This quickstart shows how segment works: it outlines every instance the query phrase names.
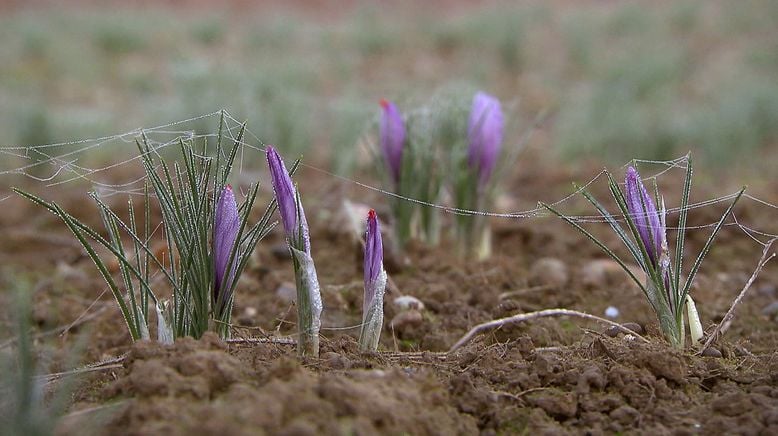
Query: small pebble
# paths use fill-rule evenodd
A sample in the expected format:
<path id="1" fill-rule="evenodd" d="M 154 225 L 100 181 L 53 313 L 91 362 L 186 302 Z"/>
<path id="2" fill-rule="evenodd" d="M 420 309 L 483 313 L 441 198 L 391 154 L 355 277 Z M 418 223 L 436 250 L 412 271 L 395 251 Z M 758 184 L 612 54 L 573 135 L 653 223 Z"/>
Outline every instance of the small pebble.
<path id="1" fill-rule="evenodd" d="M 638 334 L 643 334 L 644 330 L 638 323 L 625 323 L 621 324 L 621 326 L 634 332 Z M 604 334 L 610 337 L 616 337 L 619 333 L 623 333 L 625 331 L 615 326 L 606 329 Z"/>
<path id="2" fill-rule="evenodd" d="M 718 349 L 711 347 L 710 347 L 706 349 L 701 353 L 701 356 L 706 357 L 720 358 L 722 357 L 722 353 Z"/>
<path id="3" fill-rule="evenodd" d="M 391 320 L 390 324 L 391 328 L 398 331 L 402 331 L 406 328 L 415 327 L 421 325 L 423 322 L 423 317 L 421 313 L 417 310 L 411 310 L 403 311 L 398 314 Z"/>
<path id="4" fill-rule="evenodd" d="M 590 289 L 603 289 L 614 285 L 628 282 L 632 282 L 626 273 L 617 262 L 609 259 L 597 259 L 589 262 L 582 266 L 580 272 L 580 279 L 584 286 Z M 636 265 L 627 265 L 637 278 L 641 280 L 645 279 L 645 273 Z"/>
<path id="5" fill-rule="evenodd" d="M 360 203 L 344 200 L 341 208 L 336 208 L 336 212 L 328 219 L 328 229 L 332 234 L 337 235 L 350 236 L 356 240 L 360 238 L 365 233 L 365 227 L 366 219 L 370 206 Z"/>
<path id="6" fill-rule="evenodd" d="M 773 302 L 762 309 L 762 314 L 766 316 L 772 316 L 776 314 L 778 314 L 778 301 Z"/>
<path id="7" fill-rule="evenodd" d="M 614 319 L 618 317 L 620 312 L 619 312 L 618 308 L 617 308 L 613 306 L 608 306 L 605 311 L 605 315 L 607 318 Z"/>
<path id="8" fill-rule="evenodd" d="M 289 282 L 284 282 L 276 289 L 275 293 L 278 298 L 287 303 L 291 303 L 296 301 L 296 286 Z"/>
<path id="9" fill-rule="evenodd" d="M 395 307 L 402 311 L 412 310 L 423 311 L 425 307 L 424 303 L 415 297 L 408 295 L 398 297 L 393 300 Z"/>
<path id="10" fill-rule="evenodd" d="M 771 283 L 767 283 L 760 285 L 757 289 L 758 293 L 761 295 L 769 297 L 775 297 L 778 292 L 778 287 L 775 285 Z"/>
<path id="11" fill-rule="evenodd" d="M 352 365 L 350 360 L 346 357 L 334 352 L 326 352 L 320 357 L 326 363 L 329 368 L 337 370 L 343 370 L 351 368 Z"/>
<path id="12" fill-rule="evenodd" d="M 548 285 L 558 288 L 562 288 L 568 283 L 569 277 L 568 269 L 566 264 L 560 260 L 555 258 L 541 258 L 534 262 L 530 269 L 530 276 L 529 280 L 531 285 Z"/>

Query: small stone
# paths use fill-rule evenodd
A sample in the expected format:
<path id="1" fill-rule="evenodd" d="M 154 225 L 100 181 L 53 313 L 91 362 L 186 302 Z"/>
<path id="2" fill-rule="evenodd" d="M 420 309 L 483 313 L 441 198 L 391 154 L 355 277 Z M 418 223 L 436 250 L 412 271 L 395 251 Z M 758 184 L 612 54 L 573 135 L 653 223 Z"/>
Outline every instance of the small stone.
<path id="1" fill-rule="evenodd" d="M 569 277 L 568 269 L 566 264 L 560 260 L 555 258 L 541 258 L 534 262 L 530 269 L 529 278 L 530 284 L 535 285 L 546 285 L 558 288 L 562 288 L 568 283 Z"/>
<path id="2" fill-rule="evenodd" d="M 393 302 L 396 308 L 400 311 L 415 310 L 419 311 L 423 311 L 425 307 L 424 303 L 417 298 L 409 295 L 404 295 L 406 296 L 401 296 L 394 299 Z"/>
<path id="3" fill-rule="evenodd" d="M 702 351 L 701 356 L 705 357 L 720 358 L 722 357 L 722 353 L 718 349 L 711 347 L 709 347 Z"/>
<path id="4" fill-rule="evenodd" d="M 640 324 L 634 323 L 625 323 L 621 324 L 621 326 L 634 332 L 638 334 L 643 334 L 644 330 Z M 615 326 L 614 326 L 607 329 L 604 334 L 610 337 L 616 337 L 620 333 L 626 333 L 621 329 Z"/>
<path id="5" fill-rule="evenodd" d="M 270 247 L 270 251 L 273 256 L 278 260 L 287 260 L 291 259 L 291 253 L 289 248 L 286 242 L 282 243 L 275 244 Z"/>
<path id="6" fill-rule="evenodd" d="M 297 295 L 296 294 L 296 286 L 289 282 L 282 282 L 276 290 L 275 295 L 280 299 L 286 303 L 291 303 L 296 302 Z"/>
<path id="7" fill-rule="evenodd" d="M 769 317 L 778 314 L 778 300 L 777 300 L 764 307 L 761 312 L 764 315 Z"/>
<path id="8" fill-rule="evenodd" d="M 394 330 L 401 331 L 405 329 L 405 328 L 416 327 L 423 323 L 423 317 L 420 311 L 413 309 L 401 312 L 398 314 L 391 320 L 390 325 Z"/>
<path id="9" fill-rule="evenodd" d="M 642 334 L 644 333 L 644 329 L 643 328 L 640 324 L 632 322 L 628 322 L 630 323 L 625 323 L 621 324 L 623 327 L 633 331 L 634 332 L 638 334 Z"/>
<path id="10" fill-rule="evenodd" d="M 326 363 L 329 368 L 337 370 L 343 370 L 351 368 L 351 361 L 346 357 L 340 354 L 333 352 L 326 352 L 321 356 L 322 360 Z"/>
<path id="11" fill-rule="evenodd" d="M 346 199 L 342 202 L 342 207 L 336 209 L 335 213 L 330 217 L 327 228 L 333 235 L 350 236 L 357 241 L 365 232 L 366 219 L 368 212 L 371 208 L 370 206 L 360 203 L 350 201 Z"/>
<path id="12" fill-rule="evenodd" d="M 66 281 L 70 281 L 79 280 L 84 281 L 88 279 L 88 277 L 82 269 L 74 267 L 68 263 L 62 262 L 57 263 L 57 275 L 62 279 Z M 116 269 L 118 270 L 118 264 Z"/>
<path id="13" fill-rule="evenodd" d="M 757 292 L 761 295 L 768 297 L 775 297 L 778 292 L 778 287 L 774 284 L 770 283 L 766 283 L 761 285 L 757 288 Z"/>
<path id="14" fill-rule="evenodd" d="M 618 263 L 609 259 L 597 259 L 589 262 L 582 266 L 580 272 L 580 278 L 585 287 L 592 289 L 601 289 L 628 281 L 631 281 L 628 275 Z M 637 265 L 628 265 L 633 274 L 640 280 L 645 280 L 645 274 Z"/>
<path id="15" fill-rule="evenodd" d="M 249 306 L 244 309 L 243 314 L 244 316 L 252 318 L 256 316 L 257 314 L 257 309 L 254 307 Z"/>

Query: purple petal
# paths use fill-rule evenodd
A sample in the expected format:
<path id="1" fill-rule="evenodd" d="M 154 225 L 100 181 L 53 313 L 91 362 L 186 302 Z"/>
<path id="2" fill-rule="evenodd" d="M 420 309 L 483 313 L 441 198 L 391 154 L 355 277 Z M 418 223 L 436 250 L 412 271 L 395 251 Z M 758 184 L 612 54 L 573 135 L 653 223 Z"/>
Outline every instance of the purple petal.
<path id="1" fill-rule="evenodd" d="M 483 92 L 478 92 L 474 97 L 468 125 L 468 137 L 469 141 L 468 156 L 468 164 L 478 172 L 480 185 L 486 184 L 491 176 L 499 156 L 503 139 L 504 121 L 500 101 L 496 98 Z"/>
<path id="2" fill-rule="evenodd" d="M 665 237 L 665 230 L 662 224 L 660 216 L 654 203 L 643 184 L 638 172 L 631 165 L 627 170 L 625 183 L 626 187 L 626 191 L 625 196 L 628 210 L 637 228 L 638 232 L 651 260 L 655 265 L 658 260 L 661 253 L 661 245 Z"/>
<path id="3" fill-rule="evenodd" d="M 380 275 L 383 269 L 383 249 L 381 232 L 377 216 L 372 208 L 368 213 L 366 234 L 365 239 L 364 264 L 364 277 L 365 289 L 364 310 L 366 311 L 370 303 L 374 297 L 375 287 L 373 285 Z"/>
<path id="4" fill-rule="evenodd" d="M 289 243 L 298 249 L 310 253 L 310 248 L 308 226 L 303 209 L 301 204 L 298 205 L 297 191 L 281 158 L 272 146 L 268 146 L 266 152 L 271 178 L 271 183 L 273 187 L 282 223 L 284 227 Z"/>
<path id="5" fill-rule="evenodd" d="M 382 116 L 380 120 L 380 147 L 388 168 L 395 183 L 399 182 L 403 150 L 406 134 L 403 118 L 395 104 L 386 100 L 381 99 L 380 103 L 383 109 Z"/>
<path id="6" fill-rule="evenodd" d="M 223 190 L 216 205 L 214 226 L 213 245 L 213 255 L 215 271 L 215 288 L 214 295 L 217 296 L 224 282 L 231 252 L 236 240 L 240 225 L 240 221 L 236 201 L 231 186 L 227 185 Z M 225 280 L 229 281 L 233 280 L 238 261 L 234 260 L 229 275 Z"/>

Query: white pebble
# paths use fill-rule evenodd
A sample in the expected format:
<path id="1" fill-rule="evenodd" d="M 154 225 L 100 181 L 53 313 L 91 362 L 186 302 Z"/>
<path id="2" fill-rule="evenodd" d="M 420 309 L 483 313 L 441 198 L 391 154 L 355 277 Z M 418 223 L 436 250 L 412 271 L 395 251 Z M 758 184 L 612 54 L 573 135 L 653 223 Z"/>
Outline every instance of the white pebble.
<path id="1" fill-rule="evenodd" d="M 408 295 L 394 298 L 394 305 L 401 311 L 412 309 L 418 310 L 420 311 L 424 310 L 424 304 L 420 300 L 415 297 Z"/>
<path id="2" fill-rule="evenodd" d="M 619 315 L 619 311 L 616 307 L 612 306 L 608 306 L 605 311 L 605 315 L 607 318 L 614 319 L 618 317 Z"/>

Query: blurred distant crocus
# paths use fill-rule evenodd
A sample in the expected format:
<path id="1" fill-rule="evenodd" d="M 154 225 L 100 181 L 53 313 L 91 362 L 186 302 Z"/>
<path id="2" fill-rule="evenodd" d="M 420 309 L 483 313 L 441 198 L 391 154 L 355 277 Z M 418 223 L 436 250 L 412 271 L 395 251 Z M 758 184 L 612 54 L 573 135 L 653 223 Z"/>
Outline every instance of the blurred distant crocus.
<path id="1" fill-rule="evenodd" d="M 402 162 L 403 150 L 406 134 L 404 122 L 401 114 L 395 104 L 382 98 L 380 102 L 383 112 L 380 121 L 380 148 L 387 166 L 395 183 L 399 183 Z"/>
<path id="2" fill-rule="evenodd" d="M 382 238 L 378 218 L 375 212 L 372 208 L 368 213 L 367 226 L 365 237 L 364 262 L 364 285 L 363 322 L 360 337 L 360 349 L 376 351 L 378 345 L 383 324 L 383 298 L 386 286 L 387 276 L 383 266 L 383 249 Z"/>
<path id="3" fill-rule="evenodd" d="M 226 185 L 222 191 L 216 206 L 215 213 L 213 239 L 213 257 L 215 272 L 214 301 L 219 300 L 218 296 L 224 285 L 226 291 L 229 287 L 234 277 L 238 261 L 234 260 L 229 272 L 227 270 L 231 252 L 235 244 L 240 227 L 240 222 L 237 205 L 233 191 L 230 185 Z M 226 301 L 223 297 L 220 301 Z"/>
<path id="4" fill-rule="evenodd" d="M 479 180 L 479 185 L 483 186 L 489 181 L 499 156 L 503 139 L 504 120 L 500 102 L 497 98 L 483 92 L 478 92 L 474 97 L 468 125 L 468 137 L 469 141 L 468 160 L 469 166 L 477 171 Z"/>
<path id="5" fill-rule="evenodd" d="M 297 198 L 297 192 L 282 160 L 278 153 L 272 146 L 267 146 L 267 158 L 271 175 L 271 181 L 277 201 L 282 223 L 286 233 L 289 244 L 296 249 L 310 254 L 310 242 L 307 222 L 302 207 Z"/>
<path id="6" fill-rule="evenodd" d="M 646 251 L 654 266 L 659 266 L 658 263 L 661 257 L 663 245 L 666 245 L 666 235 L 664 220 L 647 191 L 638 173 L 633 166 L 627 168 L 625 184 L 626 186 L 625 199 L 629 213 L 636 227 Z"/>

